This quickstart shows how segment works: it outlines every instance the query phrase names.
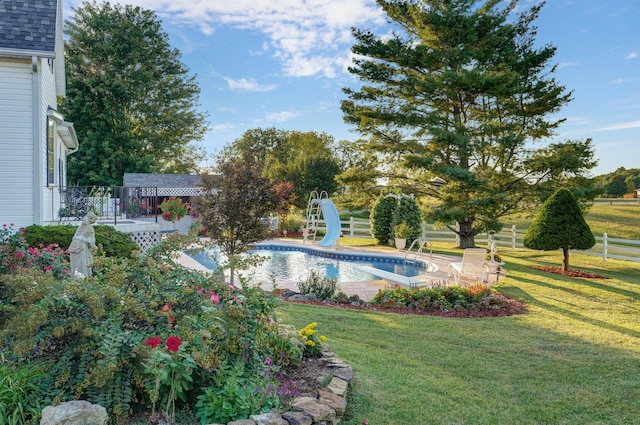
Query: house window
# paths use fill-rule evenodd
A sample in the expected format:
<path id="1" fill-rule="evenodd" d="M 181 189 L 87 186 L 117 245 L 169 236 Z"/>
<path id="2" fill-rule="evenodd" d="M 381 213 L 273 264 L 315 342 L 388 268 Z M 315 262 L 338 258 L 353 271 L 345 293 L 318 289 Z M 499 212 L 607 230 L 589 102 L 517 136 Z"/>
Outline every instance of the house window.
<path id="1" fill-rule="evenodd" d="M 47 185 L 54 185 L 55 163 L 54 147 L 55 133 L 55 125 L 53 121 L 50 116 L 47 120 Z"/>
<path id="2" fill-rule="evenodd" d="M 63 176 L 65 175 L 64 172 L 64 166 L 63 162 L 61 158 L 59 158 L 58 163 L 58 185 L 59 187 L 63 187 L 64 185 Z"/>

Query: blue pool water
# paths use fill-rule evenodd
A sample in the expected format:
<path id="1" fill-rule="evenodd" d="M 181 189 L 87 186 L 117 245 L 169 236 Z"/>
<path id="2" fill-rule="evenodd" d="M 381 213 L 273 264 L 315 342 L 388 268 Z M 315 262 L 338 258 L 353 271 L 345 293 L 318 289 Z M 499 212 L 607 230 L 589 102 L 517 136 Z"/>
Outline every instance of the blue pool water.
<path id="1" fill-rule="evenodd" d="M 312 270 L 316 271 L 329 278 L 337 278 L 337 282 L 355 282 L 380 279 L 368 273 L 355 269 L 359 266 L 367 266 L 410 277 L 426 273 L 424 264 L 404 264 L 403 257 L 371 254 L 359 254 L 339 252 L 329 252 L 308 247 L 268 244 L 260 244 L 250 253 L 267 258 L 262 264 L 251 270 L 244 273 L 248 276 L 262 280 L 269 280 L 273 277 L 277 280 L 284 280 L 297 282 L 307 280 Z M 211 257 L 209 252 L 203 252 L 192 257 L 211 270 L 216 269 L 216 262 Z"/>

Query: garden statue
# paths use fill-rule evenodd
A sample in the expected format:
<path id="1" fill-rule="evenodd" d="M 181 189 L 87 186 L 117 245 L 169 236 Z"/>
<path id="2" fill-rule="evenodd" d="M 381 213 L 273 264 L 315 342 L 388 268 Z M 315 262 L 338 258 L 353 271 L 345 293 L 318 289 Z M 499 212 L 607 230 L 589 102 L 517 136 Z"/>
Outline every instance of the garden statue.
<path id="1" fill-rule="evenodd" d="M 95 243 L 95 233 L 92 225 L 96 222 L 98 217 L 92 212 L 89 212 L 82 220 L 75 234 L 69 247 L 71 267 L 72 275 L 76 278 L 83 278 L 92 274 L 91 267 L 93 263 L 93 255 L 97 251 L 97 247 Z"/>

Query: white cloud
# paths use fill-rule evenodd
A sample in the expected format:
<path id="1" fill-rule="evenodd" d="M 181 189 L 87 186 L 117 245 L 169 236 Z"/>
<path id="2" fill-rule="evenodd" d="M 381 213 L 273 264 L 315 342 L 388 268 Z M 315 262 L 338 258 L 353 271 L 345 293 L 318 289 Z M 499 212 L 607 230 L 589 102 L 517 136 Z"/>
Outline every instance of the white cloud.
<path id="1" fill-rule="evenodd" d="M 216 109 L 217 112 L 224 112 L 233 113 L 233 114 L 237 113 L 237 109 L 233 107 L 230 107 L 224 106 Z"/>
<path id="2" fill-rule="evenodd" d="M 630 122 L 614 124 L 610 126 L 600 128 L 595 131 L 609 131 L 624 130 L 629 129 L 640 128 L 640 121 L 630 121 Z"/>
<path id="3" fill-rule="evenodd" d="M 226 132 L 232 130 L 233 130 L 237 127 L 233 124 L 225 123 L 227 124 L 219 124 L 210 126 L 208 129 L 209 132 Z"/>
<path id="4" fill-rule="evenodd" d="M 636 52 L 632 52 L 628 54 L 625 58 L 626 59 L 633 59 L 638 57 L 638 53 Z"/>
<path id="5" fill-rule="evenodd" d="M 295 76 L 322 75 L 333 78 L 344 62 L 344 49 L 352 44 L 350 27 L 381 25 L 385 23 L 384 14 L 374 0 L 281 0 L 275 1 L 253 0 L 114 0 L 112 2 L 133 4 L 154 10 L 164 20 L 180 25 L 197 26 L 204 35 L 212 35 L 218 26 L 227 25 L 237 28 L 259 31 L 267 36 L 270 45 L 262 50 L 273 49 L 277 58 L 281 60 L 285 75 Z M 76 7 L 80 5 L 82 0 L 68 0 L 71 6 Z"/>
<path id="6" fill-rule="evenodd" d="M 570 67 L 576 66 L 580 65 L 576 62 L 562 62 L 558 64 L 558 68 L 560 69 Z"/>
<path id="7" fill-rule="evenodd" d="M 282 112 L 270 113 L 265 113 L 265 121 L 273 122 L 277 122 L 279 123 L 288 121 L 300 115 L 299 113 L 291 111 L 280 111 Z"/>
<path id="8" fill-rule="evenodd" d="M 615 84 L 621 84 L 636 81 L 640 80 L 640 77 L 635 77 L 637 78 L 618 78 L 611 83 Z"/>
<path id="9" fill-rule="evenodd" d="M 242 78 L 237 80 L 229 78 L 225 78 L 228 84 L 228 87 L 232 90 L 246 91 L 259 92 L 264 92 L 271 91 L 277 87 L 274 85 L 260 85 L 254 79 L 249 80 Z"/>

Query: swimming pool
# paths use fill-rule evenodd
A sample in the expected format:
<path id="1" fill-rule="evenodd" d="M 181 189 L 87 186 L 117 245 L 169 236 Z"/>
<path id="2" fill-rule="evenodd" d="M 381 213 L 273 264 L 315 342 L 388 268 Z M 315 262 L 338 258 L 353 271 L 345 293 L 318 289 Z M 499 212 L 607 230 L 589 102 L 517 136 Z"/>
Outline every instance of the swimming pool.
<path id="1" fill-rule="evenodd" d="M 404 264 L 404 257 L 367 253 L 368 254 L 327 251 L 314 248 L 296 245 L 270 244 L 257 244 L 255 249 L 250 252 L 267 259 L 259 266 L 245 273 L 255 279 L 270 281 L 272 276 L 278 281 L 291 281 L 295 282 L 304 281 L 308 278 L 312 270 L 316 271 L 329 278 L 336 278 L 338 282 L 357 282 L 380 279 L 371 274 L 357 269 L 358 266 L 368 266 L 409 277 L 416 276 L 427 273 L 425 264 L 421 262 L 415 264 Z M 217 256 L 216 252 L 203 252 L 192 257 L 209 269 L 215 270 L 216 262 L 210 255 Z"/>

